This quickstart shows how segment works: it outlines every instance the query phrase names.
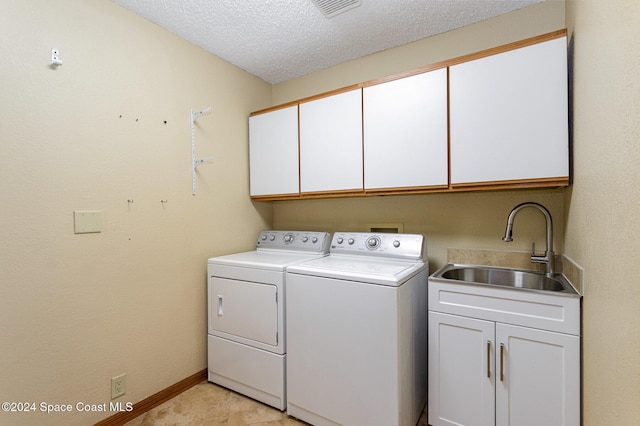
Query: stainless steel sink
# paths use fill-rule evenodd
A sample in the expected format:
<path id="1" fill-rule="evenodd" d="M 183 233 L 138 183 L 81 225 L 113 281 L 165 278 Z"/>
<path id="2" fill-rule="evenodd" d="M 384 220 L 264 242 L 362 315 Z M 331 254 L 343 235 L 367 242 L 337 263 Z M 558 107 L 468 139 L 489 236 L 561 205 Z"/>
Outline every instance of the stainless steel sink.
<path id="1" fill-rule="evenodd" d="M 463 265 L 449 264 L 442 268 L 432 275 L 433 278 L 438 278 L 450 280 L 522 289 L 534 290 L 552 292 L 559 292 L 577 294 L 574 289 L 562 275 L 558 274 L 549 277 L 542 273 L 505 268 L 470 265 Z"/>

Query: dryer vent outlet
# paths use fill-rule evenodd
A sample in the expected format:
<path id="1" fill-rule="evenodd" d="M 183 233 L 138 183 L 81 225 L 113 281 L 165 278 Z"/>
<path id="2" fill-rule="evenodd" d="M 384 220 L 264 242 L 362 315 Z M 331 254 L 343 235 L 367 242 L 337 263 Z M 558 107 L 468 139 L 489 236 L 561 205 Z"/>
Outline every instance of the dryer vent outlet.
<path id="1" fill-rule="evenodd" d="M 111 399 L 114 399 L 123 395 L 126 393 L 126 373 L 122 374 L 111 379 Z"/>

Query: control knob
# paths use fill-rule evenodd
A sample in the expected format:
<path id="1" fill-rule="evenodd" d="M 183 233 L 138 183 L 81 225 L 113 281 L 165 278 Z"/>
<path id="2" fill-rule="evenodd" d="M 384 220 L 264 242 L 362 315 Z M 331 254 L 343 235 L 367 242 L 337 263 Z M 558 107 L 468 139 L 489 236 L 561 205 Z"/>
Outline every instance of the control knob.
<path id="1" fill-rule="evenodd" d="M 368 238 L 366 244 L 368 249 L 374 250 L 378 248 L 380 246 L 381 242 L 380 238 L 376 236 Z"/>

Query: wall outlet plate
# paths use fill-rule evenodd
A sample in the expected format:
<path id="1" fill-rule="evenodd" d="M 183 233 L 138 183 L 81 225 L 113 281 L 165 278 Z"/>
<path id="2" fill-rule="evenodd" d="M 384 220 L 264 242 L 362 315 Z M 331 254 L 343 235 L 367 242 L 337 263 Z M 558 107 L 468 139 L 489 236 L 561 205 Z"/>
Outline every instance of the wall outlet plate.
<path id="1" fill-rule="evenodd" d="M 101 214 L 101 210 L 82 210 L 78 211 L 74 211 L 74 234 L 89 233 L 100 233 L 102 225 Z"/>
<path id="2" fill-rule="evenodd" d="M 126 373 L 122 374 L 111 379 L 111 399 L 114 399 L 125 394 L 126 392 Z"/>

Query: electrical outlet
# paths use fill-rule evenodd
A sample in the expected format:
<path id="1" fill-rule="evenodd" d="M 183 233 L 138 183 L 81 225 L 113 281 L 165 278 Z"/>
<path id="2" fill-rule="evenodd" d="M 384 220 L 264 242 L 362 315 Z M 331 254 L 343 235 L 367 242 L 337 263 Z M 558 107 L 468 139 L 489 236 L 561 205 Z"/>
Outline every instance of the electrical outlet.
<path id="1" fill-rule="evenodd" d="M 126 392 L 126 373 L 124 373 L 111 379 L 111 399 L 114 399 L 125 394 Z"/>

